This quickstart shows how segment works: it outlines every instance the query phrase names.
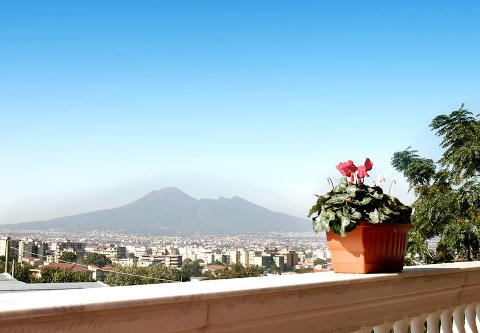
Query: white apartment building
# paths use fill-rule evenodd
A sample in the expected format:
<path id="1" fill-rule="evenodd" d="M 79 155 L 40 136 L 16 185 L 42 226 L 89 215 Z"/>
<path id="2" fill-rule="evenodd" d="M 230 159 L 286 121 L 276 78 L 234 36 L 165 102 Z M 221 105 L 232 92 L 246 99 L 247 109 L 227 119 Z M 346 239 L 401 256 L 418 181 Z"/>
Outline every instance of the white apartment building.
<path id="1" fill-rule="evenodd" d="M 64 252 L 71 252 L 76 253 L 77 257 L 81 258 L 85 257 L 85 243 L 83 242 L 78 242 L 66 240 L 67 241 L 61 241 L 53 243 L 51 247 L 56 263 Z"/>
<path id="2" fill-rule="evenodd" d="M 112 260 L 113 265 L 114 264 L 117 264 L 126 267 L 133 267 L 137 266 L 138 259 L 136 258 L 122 258 L 124 259 L 120 259 Z"/>
<path id="3" fill-rule="evenodd" d="M 99 248 L 97 253 L 105 255 L 105 256 L 111 260 L 122 259 L 123 259 L 127 257 L 127 251 L 125 246 L 120 246 L 113 244 L 109 244 L 108 246 Z"/>
<path id="4" fill-rule="evenodd" d="M 168 267 L 171 268 L 180 268 L 182 265 L 182 256 L 178 255 L 157 255 L 143 255 L 139 257 L 137 262 L 137 266 L 142 267 L 147 267 L 153 264 L 160 263 L 158 264 L 163 264 Z"/>
<path id="5" fill-rule="evenodd" d="M 205 251 L 201 252 L 201 259 L 203 260 L 205 265 L 211 264 L 215 259 L 215 255 L 213 251 L 211 250 L 203 250 Z"/>
<path id="6" fill-rule="evenodd" d="M 240 263 L 240 251 L 238 250 L 233 250 L 229 251 L 229 255 L 230 261 L 229 259 L 230 264 L 235 264 Z"/>
<path id="7" fill-rule="evenodd" d="M 22 239 L 19 241 L 18 250 L 19 248 L 18 257 L 19 260 L 34 257 L 36 257 L 35 248 L 34 250 L 35 245 L 33 239 L 28 239 L 24 238 L 26 239 Z"/>

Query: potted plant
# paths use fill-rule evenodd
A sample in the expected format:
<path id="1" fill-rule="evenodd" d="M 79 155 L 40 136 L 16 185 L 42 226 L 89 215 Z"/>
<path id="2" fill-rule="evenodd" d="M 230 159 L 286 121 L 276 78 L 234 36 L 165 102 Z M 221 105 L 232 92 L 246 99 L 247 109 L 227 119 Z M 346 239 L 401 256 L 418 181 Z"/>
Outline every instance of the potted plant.
<path id="1" fill-rule="evenodd" d="M 317 195 L 317 202 L 311 209 L 308 216 L 312 218 L 314 232 L 326 231 L 327 241 L 331 253 L 334 272 L 355 273 L 388 272 L 398 272 L 402 270 L 407 239 L 410 224 L 411 208 L 403 204 L 396 198 L 384 193 L 378 183 L 368 187 L 364 182 L 365 177 L 369 177 L 368 172 L 372 169 L 373 163 L 367 158 L 363 166 L 357 166 L 350 160 L 346 162 L 339 163 L 336 167 L 342 175 L 340 183 L 334 187 L 331 181 L 332 190 L 323 196 Z"/>

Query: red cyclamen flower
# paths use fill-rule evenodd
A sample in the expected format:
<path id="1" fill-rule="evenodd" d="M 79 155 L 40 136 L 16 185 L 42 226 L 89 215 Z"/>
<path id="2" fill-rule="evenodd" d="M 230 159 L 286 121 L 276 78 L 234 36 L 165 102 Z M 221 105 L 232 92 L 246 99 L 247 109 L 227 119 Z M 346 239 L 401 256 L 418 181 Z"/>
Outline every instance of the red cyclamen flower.
<path id="1" fill-rule="evenodd" d="M 348 160 L 347 162 L 343 162 L 339 163 L 336 167 L 337 169 L 343 176 L 350 177 L 351 182 L 355 181 L 354 180 L 354 174 L 357 170 L 358 169 L 354 164 L 352 160 Z"/>
<path id="2" fill-rule="evenodd" d="M 373 166 L 373 164 L 370 160 L 369 158 L 366 158 L 364 165 L 358 167 L 357 170 L 357 177 L 360 178 L 369 177 L 367 171 L 371 170 Z"/>

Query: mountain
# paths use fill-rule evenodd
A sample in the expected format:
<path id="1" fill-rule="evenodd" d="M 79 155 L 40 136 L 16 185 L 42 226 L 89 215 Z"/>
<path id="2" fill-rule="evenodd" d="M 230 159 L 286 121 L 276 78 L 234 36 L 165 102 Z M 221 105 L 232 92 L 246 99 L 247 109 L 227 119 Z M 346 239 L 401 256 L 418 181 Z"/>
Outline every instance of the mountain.
<path id="1" fill-rule="evenodd" d="M 176 188 L 167 188 L 160 190 L 154 191 L 135 201 L 120 207 L 52 219 L 52 220 L 3 225 L 1 227 L 7 229 L 33 229 L 37 230 L 48 229 L 60 229 L 64 231 L 89 231 L 93 230 L 122 232 L 127 233 L 174 234 L 201 233 L 248 233 L 278 231 L 312 231 L 311 224 L 308 220 L 269 210 L 236 196 L 231 198 L 207 199 L 196 199 L 190 196 Z"/>

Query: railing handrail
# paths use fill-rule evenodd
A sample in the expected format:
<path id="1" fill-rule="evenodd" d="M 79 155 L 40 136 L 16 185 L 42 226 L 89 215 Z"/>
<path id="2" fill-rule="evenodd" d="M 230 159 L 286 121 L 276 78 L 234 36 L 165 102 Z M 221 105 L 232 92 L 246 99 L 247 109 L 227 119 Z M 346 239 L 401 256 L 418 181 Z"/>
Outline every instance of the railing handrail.
<path id="1" fill-rule="evenodd" d="M 165 332 L 198 330 L 208 332 L 227 332 L 291 330 L 291 332 L 349 332 L 368 327 L 429 314 L 480 301 L 480 262 L 455 263 L 406 267 L 401 274 L 337 274 L 330 272 L 194 282 L 105 288 L 0 294 L 0 328 L 10 328 L 13 333 L 22 323 L 37 322 L 35 328 L 41 332 L 41 324 L 50 329 L 61 322 L 58 331 L 76 330 L 105 332 L 106 327 L 120 333 L 123 328 L 146 327 L 150 325 L 161 325 Z"/>

